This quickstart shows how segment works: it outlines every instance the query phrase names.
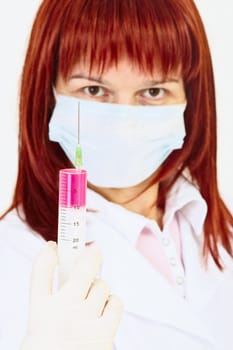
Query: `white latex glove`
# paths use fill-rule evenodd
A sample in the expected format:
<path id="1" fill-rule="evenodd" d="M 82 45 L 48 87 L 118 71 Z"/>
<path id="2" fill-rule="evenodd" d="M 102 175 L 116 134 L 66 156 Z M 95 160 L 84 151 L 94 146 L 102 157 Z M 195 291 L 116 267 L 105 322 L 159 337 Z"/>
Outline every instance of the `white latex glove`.
<path id="1" fill-rule="evenodd" d="M 57 262 L 57 250 L 55 242 L 48 242 L 35 263 L 32 274 L 30 310 L 28 333 L 24 340 L 21 350 L 105 350 L 112 349 L 114 338 L 118 327 L 122 312 L 123 307 L 119 298 L 110 294 L 109 288 L 104 281 L 95 279 L 99 271 L 101 262 L 101 257 L 97 248 L 93 246 L 87 247 L 81 254 L 68 280 L 60 289 L 57 293 L 52 294 L 52 289 L 54 276 L 54 272 Z"/>

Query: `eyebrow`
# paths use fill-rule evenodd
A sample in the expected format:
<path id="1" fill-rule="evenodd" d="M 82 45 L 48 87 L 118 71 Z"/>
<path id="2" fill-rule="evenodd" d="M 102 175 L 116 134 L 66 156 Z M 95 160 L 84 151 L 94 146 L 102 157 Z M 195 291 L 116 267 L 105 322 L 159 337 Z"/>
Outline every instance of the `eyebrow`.
<path id="1" fill-rule="evenodd" d="M 144 82 L 144 84 L 148 86 L 152 86 L 161 84 L 170 83 L 179 83 L 179 79 L 171 78 L 166 78 L 168 79 L 154 80 L 149 80 Z"/>
<path id="2" fill-rule="evenodd" d="M 82 74 L 73 74 L 69 79 L 69 80 L 76 79 L 83 79 L 99 83 L 105 85 L 111 85 L 111 83 L 103 79 L 93 76 L 86 75 Z M 148 80 L 143 82 L 144 85 L 147 86 L 152 86 L 167 83 L 179 83 L 179 79 L 171 78 L 166 78 L 168 79 L 154 80 Z"/>
<path id="3" fill-rule="evenodd" d="M 102 84 L 106 85 L 110 85 L 110 83 L 103 79 L 97 77 L 81 74 L 74 74 L 76 75 L 72 75 L 69 79 L 69 80 L 76 79 L 83 79 L 96 82 Z"/>

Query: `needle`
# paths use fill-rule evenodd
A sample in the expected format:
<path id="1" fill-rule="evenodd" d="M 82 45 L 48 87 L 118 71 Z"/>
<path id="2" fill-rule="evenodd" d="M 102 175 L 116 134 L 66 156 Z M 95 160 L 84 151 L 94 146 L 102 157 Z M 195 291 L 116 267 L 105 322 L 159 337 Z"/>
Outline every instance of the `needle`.
<path id="1" fill-rule="evenodd" d="M 82 157 L 82 152 L 80 142 L 80 104 L 78 101 L 78 142 L 75 153 L 75 167 L 78 169 L 80 169 L 83 164 Z"/>

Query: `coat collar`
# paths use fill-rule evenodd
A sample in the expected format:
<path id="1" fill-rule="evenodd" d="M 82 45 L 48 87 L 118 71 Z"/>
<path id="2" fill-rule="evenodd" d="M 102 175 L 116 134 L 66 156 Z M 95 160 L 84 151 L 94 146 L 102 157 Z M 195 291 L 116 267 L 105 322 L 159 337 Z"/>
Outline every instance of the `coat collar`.
<path id="1" fill-rule="evenodd" d="M 165 216 L 164 220 L 167 222 L 174 212 L 178 212 L 181 211 L 183 216 L 184 216 L 192 227 L 195 235 L 201 235 L 203 230 L 203 224 L 206 217 L 207 211 L 207 204 L 194 184 L 191 183 L 187 176 L 181 176 L 176 182 L 171 189 L 167 196 L 165 212 Z"/>

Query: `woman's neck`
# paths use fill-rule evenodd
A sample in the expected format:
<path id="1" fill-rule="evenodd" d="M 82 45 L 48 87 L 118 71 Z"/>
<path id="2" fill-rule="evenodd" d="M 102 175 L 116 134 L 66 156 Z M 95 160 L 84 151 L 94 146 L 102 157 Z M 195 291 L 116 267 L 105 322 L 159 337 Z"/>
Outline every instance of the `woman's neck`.
<path id="1" fill-rule="evenodd" d="M 158 183 L 152 183 L 151 178 L 136 186 L 125 188 L 104 188 L 96 187 L 90 184 L 89 183 L 89 187 L 101 195 L 108 200 L 114 203 L 118 204 L 127 209 L 133 212 L 137 213 L 155 221 L 161 226 L 162 218 L 162 214 L 161 210 L 157 208 L 158 188 L 159 188 Z"/>

